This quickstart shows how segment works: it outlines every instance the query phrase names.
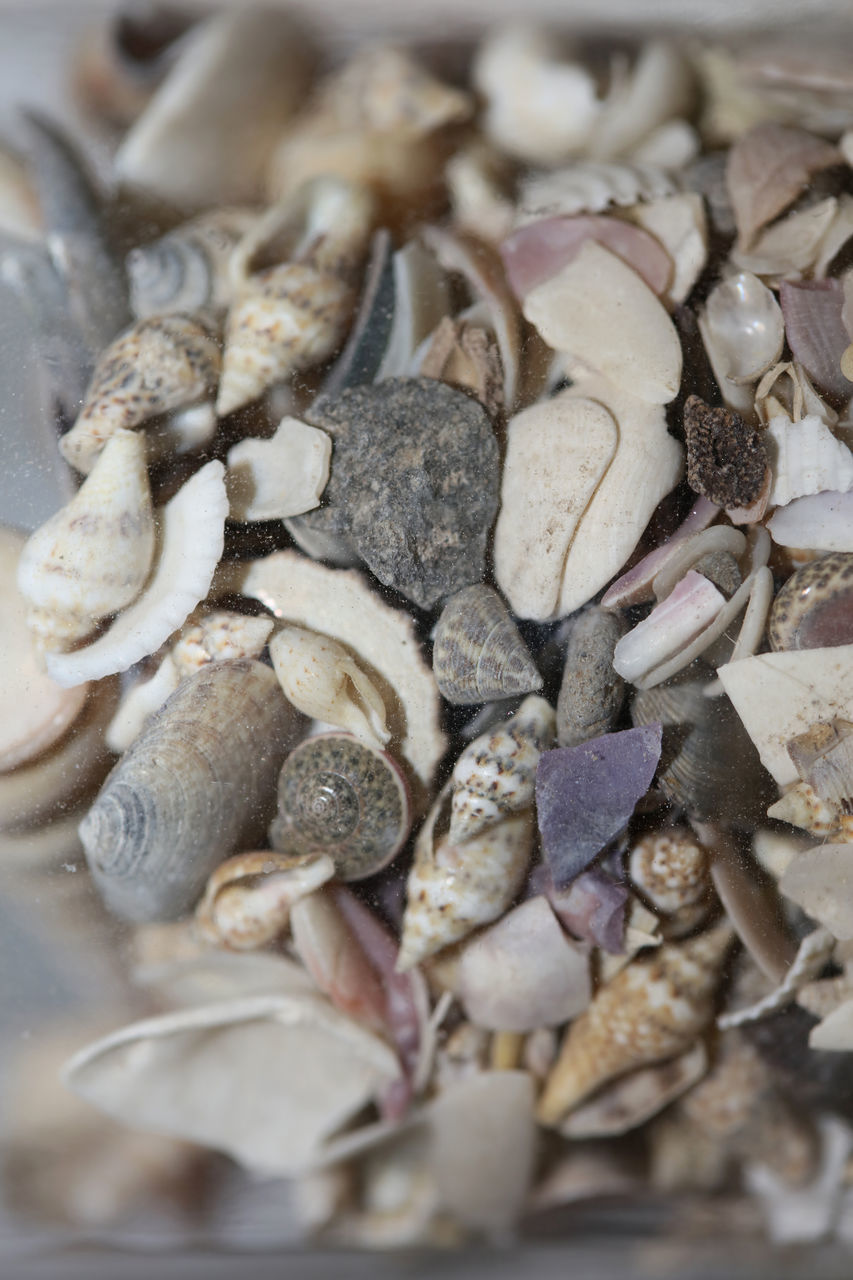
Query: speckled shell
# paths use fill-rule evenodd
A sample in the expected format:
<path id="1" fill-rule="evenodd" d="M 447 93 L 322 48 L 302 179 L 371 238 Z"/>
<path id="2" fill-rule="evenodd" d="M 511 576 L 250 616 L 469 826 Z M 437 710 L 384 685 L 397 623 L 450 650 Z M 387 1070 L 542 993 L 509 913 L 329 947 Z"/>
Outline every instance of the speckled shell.
<path id="1" fill-rule="evenodd" d="M 709 886 L 707 853 L 688 827 L 682 826 L 656 831 L 642 838 L 632 849 L 629 858 L 629 873 L 634 884 L 657 910 L 669 914 L 696 903 L 707 893 Z"/>
<path id="2" fill-rule="evenodd" d="M 232 288 L 228 266 L 233 249 L 255 220 L 256 215 L 247 209 L 223 208 L 202 214 L 152 243 L 135 248 L 127 256 L 126 264 L 130 285 L 130 302 L 134 317 L 142 319 L 159 314 L 183 313 L 192 315 L 203 310 L 218 312 L 224 310 L 231 300 Z"/>
<path id="3" fill-rule="evenodd" d="M 83 407 L 72 429 L 60 440 L 60 449 L 66 460 L 79 471 L 88 473 L 105 442 L 118 429 L 135 427 L 156 415 L 188 405 L 201 398 L 216 385 L 220 367 L 219 347 L 202 324 L 185 315 L 154 316 L 139 322 L 119 336 L 102 354 L 95 369 Z"/>
<path id="4" fill-rule="evenodd" d="M 616 721 L 624 699 L 625 683 L 613 668 L 613 653 L 617 642 L 626 633 L 627 625 L 622 614 L 591 605 L 570 620 L 563 675 L 556 711 L 557 742 L 562 747 L 575 746 L 610 731 Z"/>
<path id="5" fill-rule="evenodd" d="M 634 960 L 598 992 L 588 1010 L 571 1024 L 541 1098 L 537 1112 L 540 1123 L 557 1126 L 566 1114 L 598 1087 L 630 1070 L 663 1060 L 686 1051 L 709 1023 L 713 1012 L 713 998 L 724 958 L 734 934 L 726 923 L 679 945 L 663 945 L 650 958 Z"/>
<path id="6" fill-rule="evenodd" d="M 271 942 L 287 925 L 292 905 L 301 898 L 317 889 L 334 875 L 334 865 L 328 856 L 290 857 L 270 851 L 254 851 L 236 855 L 220 864 L 211 875 L 195 914 L 196 931 L 206 941 L 238 950 L 251 950 Z"/>
<path id="7" fill-rule="evenodd" d="M 768 808 L 767 816 L 801 828 L 820 838 L 841 842 L 853 842 L 853 815 L 843 811 L 839 805 L 822 799 L 808 783 L 800 782 L 791 787 L 779 800 Z"/>
<path id="8" fill-rule="evenodd" d="M 281 770 L 278 788 L 279 813 L 269 832 L 273 847 L 289 854 L 327 853 L 333 860 L 338 877 L 349 882 L 370 876 L 389 863 L 406 841 L 411 823 L 411 810 L 405 777 L 391 755 L 349 733 L 325 733 L 309 738 L 291 753 Z"/>
<path id="9" fill-rule="evenodd" d="M 462 752 L 453 770 L 453 792 L 449 840 L 455 844 L 473 837 L 505 816 L 528 807 L 533 803 L 536 771 L 541 751 L 551 746 L 554 738 L 555 714 L 549 703 L 538 695 L 530 695 L 509 722 L 479 736 Z"/>
<path id="10" fill-rule="evenodd" d="M 155 549 L 155 529 L 144 439 L 122 430 L 112 437 L 86 481 L 71 501 L 34 533 L 23 548 L 18 567 L 18 587 L 30 606 L 27 623 L 44 648 L 61 650 L 89 634 L 101 619 L 126 607 L 140 594 L 151 568 Z"/>
<path id="11" fill-rule="evenodd" d="M 772 649 L 776 651 L 837 646 L 853 642 L 853 553 L 832 552 L 802 566 L 785 583 L 774 600 L 769 616 L 768 635 Z"/>
<path id="12" fill-rule="evenodd" d="M 498 593 L 486 584 L 474 584 L 458 592 L 447 602 L 436 626 L 433 655 L 433 669 L 439 688 L 446 699 L 455 704 L 468 704 L 533 692 L 542 687 L 542 679 L 529 652 Z"/>
<path id="13" fill-rule="evenodd" d="M 407 901 L 397 968 L 402 972 L 502 915 L 518 892 L 530 859 L 535 827 L 532 807 L 504 818 L 473 838 L 457 844 L 451 844 L 448 837 L 435 839 L 435 826 L 444 801 L 440 796 L 417 838 L 414 862 L 407 881 Z"/>
<path id="14" fill-rule="evenodd" d="M 236 848 L 251 846 L 262 833 L 274 804 L 276 776 L 287 751 L 304 722 L 282 696 L 273 672 L 258 662 L 249 660 L 211 664 L 181 684 L 117 764 L 79 830 L 94 880 L 111 911 L 124 918 L 139 921 L 175 919 L 192 906 L 213 868 Z"/>

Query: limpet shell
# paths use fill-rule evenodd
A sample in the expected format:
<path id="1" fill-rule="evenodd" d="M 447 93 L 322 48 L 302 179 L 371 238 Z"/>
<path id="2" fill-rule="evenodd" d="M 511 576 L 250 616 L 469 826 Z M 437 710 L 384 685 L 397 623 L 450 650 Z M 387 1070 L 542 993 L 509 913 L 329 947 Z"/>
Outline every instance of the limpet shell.
<path id="1" fill-rule="evenodd" d="M 824 648 L 853 643 L 853 553 L 831 552 L 801 567 L 785 583 L 774 600 L 769 616 L 768 637 L 773 651 Z"/>
<path id="2" fill-rule="evenodd" d="M 353 733 L 323 733 L 307 739 L 289 755 L 281 770 L 278 786 L 278 816 L 269 831 L 274 848 L 290 854 L 327 853 L 334 861 L 337 876 L 347 881 L 358 880 L 373 874 L 389 863 L 404 845 L 411 825 L 411 809 L 405 776 L 391 756 L 373 744 L 357 739 Z"/>
<path id="3" fill-rule="evenodd" d="M 446 699 L 455 704 L 467 704 L 500 699 L 514 695 L 533 692 L 542 687 L 542 678 L 508 611 L 496 591 L 484 584 L 478 583 L 463 589 L 452 596 L 443 609 L 435 630 L 433 653 L 433 668 L 439 688 Z"/>

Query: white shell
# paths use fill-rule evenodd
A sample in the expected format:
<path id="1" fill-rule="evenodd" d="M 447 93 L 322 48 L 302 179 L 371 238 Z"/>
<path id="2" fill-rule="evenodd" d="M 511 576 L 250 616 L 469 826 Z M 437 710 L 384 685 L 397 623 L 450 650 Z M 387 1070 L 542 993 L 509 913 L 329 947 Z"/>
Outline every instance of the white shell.
<path id="1" fill-rule="evenodd" d="M 650 143 L 655 132 L 663 128 L 676 117 L 691 110 L 693 95 L 693 77 L 686 58 L 674 43 L 662 40 L 648 40 L 642 45 L 635 64 L 627 75 L 617 77 L 592 130 L 587 153 L 598 159 L 609 159 L 630 154 L 643 143 Z"/>
<path id="2" fill-rule="evenodd" d="M 396 697 L 385 701 L 392 737 L 399 742 L 399 750 L 425 788 L 429 788 L 447 743 L 440 726 L 442 701 L 431 668 L 424 658 L 409 614 L 385 604 L 358 571 L 334 569 L 312 562 L 296 552 L 282 551 L 253 563 L 247 574 L 241 591 L 262 601 L 276 617 L 313 630 L 342 642 L 368 670 L 385 680 Z"/>
<path id="3" fill-rule="evenodd" d="M 331 456 L 331 440 L 327 433 L 287 415 L 281 421 L 273 437 L 269 440 L 246 438 L 232 447 L 228 454 L 227 482 L 231 519 L 245 521 L 278 519 L 299 515 L 316 507 L 328 480 Z"/>
<path id="4" fill-rule="evenodd" d="M 334 876 L 335 867 L 328 855 L 305 858 L 292 858 L 268 850 L 239 854 L 220 864 L 209 878 L 195 914 L 195 929 L 207 942 L 240 950 L 252 950 L 273 941 L 286 926 L 293 906 L 303 897 L 312 893 Z"/>
<path id="5" fill-rule="evenodd" d="M 812 1028 L 808 1041 L 809 1047 L 818 1050 L 848 1052 L 853 1048 L 853 1000 L 847 1000 L 828 1013 L 818 1025 Z"/>
<path id="6" fill-rule="evenodd" d="M 795 424 L 784 417 L 775 417 L 769 422 L 764 436 L 768 449 L 773 478 L 769 500 L 772 505 L 783 505 L 797 498 L 829 490 L 847 493 L 853 486 L 853 455 L 817 416 L 808 415 Z"/>
<path id="7" fill-rule="evenodd" d="M 730 260 L 737 267 L 774 281 L 785 278 L 797 278 L 811 270 L 819 254 L 825 237 L 832 225 L 837 213 L 837 199 L 831 196 L 815 206 L 792 213 L 765 229 L 749 252 L 734 248 Z"/>
<path id="8" fill-rule="evenodd" d="M 124 693 L 118 708 L 106 731 L 105 740 L 109 749 L 119 754 L 127 749 L 138 736 L 148 719 L 166 700 L 177 687 L 180 681 L 180 676 L 170 654 L 167 654 L 153 675 L 134 684 Z"/>
<path id="9" fill-rule="evenodd" d="M 546 699 L 531 694 L 508 722 L 481 735 L 468 745 L 458 758 L 452 774 L 453 790 L 449 839 L 455 843 L 470 839 L 506 814 L 524 809 L 533 803 L 536 771 L 541 751 L 552 745 L 555 732 L 555 712 Z"/>
<path id="10" fill-rule="evenodd" d="M 61 649 L 91 633 L 99 620 L 126 607 L 139 595 L 148 576 L 154 555 L 155 527 L 146 463 L 145 439 L 130 431 L 119 431 L 109 440 L 86 481 L 71 501 L 30 537 L 23 549 L 18 566 L 18 587 L 31 606 L 27 621 L 47 649 Z"/>
<path id="11" fill-rule="evenodd" d="M 845 941 L 853 938 L 853 904 L 848 891 L 853 865 L 853 843 L 824 843 L 796 855 L 783 874 L 779 884 L 780 891 L 799 905 L 805 911 L 838 938 Z"/>
<path id="12" fill-rule="evenodd" d="M 853 493 L 827 491 L 795 499 L 783 507 L 778 508 L 767 523 L 768 530 L 776 543 L 783 546 L 819 551 L 853 551 Z"/>
<path id="13" fill-rule="evenodd" d="M 677 394 L 681 378 L 682 358 L 681 345 L 674 325 L 661 303 L 637 273 L 616 256 L 591 239 L 586 241 L 577 256 L 556 274 L 526 294 L 523 307 L 525 317 L 536 326 L 544 340 L 556 350 L 574 356 L 612 381 L 617 387 L 640 400 L 654 404 L 666 404 Z"/>
<path id="14" fill-rule="evenodd" d="M 853 645 L 828 648 L 767 653 L 724 665 L 717 670 L 722 684 L 759 752 L 762 762 L 781 787 L 799 781 L 795 766 L 786 749 L 791 738 L 804 732 L 817 722 L 837 718 L 853 720 Z"/>
<path id="15" fill-rule="evenodd" d="M 160 511 L 160 543 L 153 573 L 141 597 L 120 615 L 105 634 L 91 644 L 70 654 L 47 654 L 48 673 L 65 687 L 124 670 L 153 652 L 184 622 L 190 612 L 207 593 L 224 546 L 224 524 L 228 509 L 222 462 L 211 461 L 195 474 Z"/>
<path id="16" fill-rule="evenodd" d="M 784 1007 L 794 999 L 800 987 L 818 976 L 832 955 L 835 943 L 833 935 L 825 928 L 821 927 L 808 934 L 801 942 L 795 958 L 783 980 L 773 991 L 753 1005 L 720 1016 L 717 1020 L 718 1027 L 723 1030 L 738 1026 L 761 1018 Z"/>
<path id="17" fill-rule="evenodd" d="M 691 568 L 665 599 L 655 607 L 649 615 L 618 641 L 613 656 L 613 669 L 625 679 L 635 683 L 692 641 L 715 619 L 726 603 L 725 596 L 706 578 Z"/>
<path id="18" fill-rule="evenodd" d="M 708 231 L 703 199 L 697 192 L 685 192 L 639 204 L 629 212 L 632 220 L 657 238 L 669 254 L 674 264 L 673 278 L 664 296 L 669 303 L 678 304 L 686 299 L 704 268 L 708 254 Z"/>
<path id="19" fill-rule="evenodd" d="M 518 225 L 548 217 L 600 211 L 611 205 L 630 206 L 641 200 L 649 201 L 674 194 L 675 185 L 671 177 L 657 166 L 614 162 L 610 163 L 581 160 L 563 169 L 542 175 L 535 175 L 522 182 L 517 221 Z"/>
<path id="20" fill-rule="evenodd" d="M 382 695 L 342 643 L 302 627 L 285 625 L 279 629 L 270 644 L 270 653 L 275 671 L 286 697 L 303 713 L 328 725 L 348 730 L 364 740 L 386 745 L 391 735 L 386 723 L 386 713 Z"/>
<path id="21" fill-rule="evenodd" d="M 755 381 L 779 359 L 784 345 L 784 321 L 781 308 L 774 294 L 753 273 L 742 271 L 719 283 L 710 293 L 700 319 L 700 327 L 705 347 L 717 375 L 736 384 Z"/>

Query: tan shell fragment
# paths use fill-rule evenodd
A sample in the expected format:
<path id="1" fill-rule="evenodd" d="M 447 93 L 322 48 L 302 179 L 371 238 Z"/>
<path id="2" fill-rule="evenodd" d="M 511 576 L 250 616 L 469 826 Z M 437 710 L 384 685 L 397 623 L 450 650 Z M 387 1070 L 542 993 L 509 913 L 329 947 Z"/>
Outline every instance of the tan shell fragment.
<path id="1" fill-rule="evenodd" d="M 316 507 L 328 480 L 331 457 L 331 440 L 327 433 L 290 416 L 285 416 L 270 440 L 245 438 L 231 448 L 228 455 L 227 483 L 231 519 L 244 521 L 280 519 L 301 514 Z"/>
<path id="2" fill-rule="evenodd" d="M 543 621 L 560 615 L 559 601 L 568 551 L 576 530 L 617 451 L 620 433 L 612 416 L 604 406 L 564 391 L 517 414 L 507 425 L 507 457 L 503 468 L 501 504 L 494 536 L 495 577 L 516 615 Z"/>
<path id="3" fill-rule="evenodd" d="M 729 151 L 726 172 L 726 182 L 737 226 L 740 247 L 749 248 L 758 231 L 791 204 L 813 175 L 828 167 L 842 163 L 843 158 L 837 148 L 811 133 L 773 123 L 765 123 L 754 127 L 737 139 Z"/>
<path id="4" fill-rule="evenodd" d="M 659 240 L 672 259 L 674 270 L 672 279 L 664 297 L 674 305 L 685 301 L 704 268 L 708 254 L 708 227 L 702 196 L 694 192 L 682 192 L 637 205 L 630 213 L 632 220 Z"/>
<path id="5" fill-rule="evenodd" d="M 853 872 L 853 844 L 847 843 L 832 844 L 826 843 L 800 853 L 790 863 L 780 881 L 779 890 L 841 940 L 853 939 L 853 898 L 850 889 Z"/>
<path id="6" fill-rule="evenodd" d="M 629 873 L 633 882 L 658 911 L 669 914 L 695 904 L 708 893 L 710 886 L 708 875 L 708 855 L 688 827 L 671 827 L 643 837 L 632 849 L 629 858 Z"/>
<path id="7" fill-rule="evenodd" d="M 220 864 L 209 878 L 202 898 L 196 909 L 195 918 L 197 931 L 206 941 L 238 950 L 251 950 L 271 942 L 286 927 L 293 904 L 322 885 L 334 875 L 334 864 L 328 856 L 292 857 L 269 851 L 257 851 L 237 855 Z"/>
<path id="8" fill-rule="evenodd" d="M 303 713 L 328 725 L 348 730 L 365 740 L 385 746 L 391 735 L 386 723 L 386 712 L 382 696 L 369 676 L 358 664 L 345 646 L 334 640 L 302 627 L 285 625 L 279 629 L 270 644 L 270 654 L 277 677 L 288 700 Z"/>
<path id="9" fill-rule="evenodd" d="M 666 404 L 676 396 L 680 385 L 682 362 L 681 345 L 674 325 L 661 303 L 635 271 L 592 239 L 586 241 L 577 256 L 554 276 L 529 292 L 523 302 L 524 315 L 537 328 L 545 341 L 556 350 L 573 356 L 609 378 L 617 387 L 650 404 Z"/>
<path id="10" fill-rule="evenodd" d="M 632 1069 L 665 1060 L 689 1049 L 712 1019 L 713 999 L 723 961 L 732 939 L 732 929 L 726 923 L 679 945 L 661 945 L 649 959 L 634 960 L 597 993 L 589 1009 L 571 1024 L 536 1111 L 541 1124 L 558 1126 L 569 1111 L 600 1086 Z"/>
<path id="11" fill-rule="evenodd" d="M 67 462 L 87 475 L 106 440 L 117 430 L 136 427 L 154 416 L 189 405 L 200 399 L 216 385 L 220 368 L 219 346 L 202 324 L 186 316 L 154 316 L 138 322 L 119 336 L 99 358 L 81 411 L 72 429 L 60 440 L 60 449 Z"/>
<path id="12" fill-rule="evenodd" d="M 274 626 L 273 621 L 266 617 L 253 617 L 227 610 L 205 611 L 201 608 L 189 618 L 171 649 L 171 658 L 181 678 L 191 675 L 210 662 L 255 658 L 259 657 L 266 645 Z"/>
<path id="13" fill-rule="evenodd" d="M 18 587 L 30 605 L 28 623 L 43 648 L 62 650 L 91 633 L 100 620 L 126 607 L 139 596 L 151 569 L 155 547 L 155 526 L 146 463 L 145 439 L 131 432 L 121 431 L 111 438 L 84 484 L 70 502 L 37 531 L 24 546 L 18 565 Z"/>

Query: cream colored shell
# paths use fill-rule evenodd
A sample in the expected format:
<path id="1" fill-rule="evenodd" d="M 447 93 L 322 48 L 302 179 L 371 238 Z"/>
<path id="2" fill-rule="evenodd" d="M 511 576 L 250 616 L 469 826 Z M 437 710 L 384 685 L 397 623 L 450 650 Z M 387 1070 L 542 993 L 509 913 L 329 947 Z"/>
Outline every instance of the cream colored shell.
<path id="1" fill-rule="evenodd" d="M 359 665 L 348 650 L 338 642 L 302 627 L 284 626 L 279 629 L 270 643 L 270 653 L 275 671 L 286 697 L 305 714 L 334 727 L 348 730 L 365 740 L 385 746 L 391 735 L 386 722 L 386 712 L 382 696 L 370 677 Z"/>

